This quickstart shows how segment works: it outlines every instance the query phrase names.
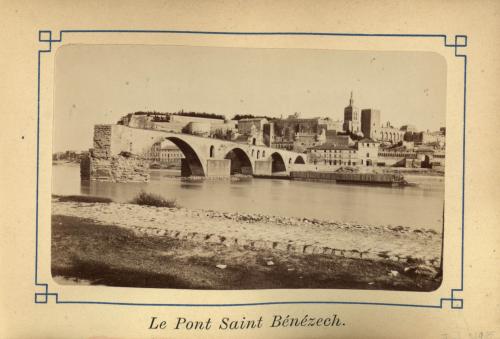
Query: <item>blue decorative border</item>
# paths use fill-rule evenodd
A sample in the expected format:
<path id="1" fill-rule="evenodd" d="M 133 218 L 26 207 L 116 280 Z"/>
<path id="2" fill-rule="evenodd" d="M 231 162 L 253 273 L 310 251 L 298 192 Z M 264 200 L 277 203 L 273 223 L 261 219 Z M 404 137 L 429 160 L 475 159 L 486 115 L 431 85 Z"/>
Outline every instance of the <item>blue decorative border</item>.
<path id="1" fill-rule="evenodd" d="M 39 42 L 48 43 L 48 48 L 38 50 L 37 116 L 36 180 L 36 238 L 35 243 L 36 247 L 35 254 L 35 286 L 44 290 L 40 292 L 35 292 L 35 304 L 47 304 L 49 295 L 55 297 L 55 304 L 89 304 L 131 306 L 161 306 L 184 307 L 221 307 L 244 306 L 273 305 L 300 304 L 339 304 L 362 305 L 431 308 L 443 308 L 444 302 L 450 302 L 451 309 L 463 309 L 463 298 L 458 298 L 455 294 L 464 291 L 464 242 L 465 230 L 464 225 L 465 204 L 464 200 L 465 192 L 466 131 L 466 109 L 467 87 L 467 55 L 458 53 L 458 48 L 467 48 L 467 35 L 455 35 L 453 43 L 448 43 L 446 34 L 384 34 L 350 33 L 306 32 L 232 32 L 210 31 L 166 30 L 60 30 L 59 39 L 52 39 L 52 30 L 39 30 Z M 241 35 L 264 36 L 332 36 L 365 37 L 412 38 L 431 38 L 442 39 L 445 47 L 452 47 L 456 57 L 463 58 L 464 64 L 463 119 L 463 143 L 462 150 L 463 154 L 462 169 L 462 199 L 461 204 L 462 208 L 461 227 L 461 258 L 460 287 L 451 289 L 449 297 L 440 299 L 437 305 L 368 302 L 318 301 L 299 301 L 265 302 L 230 304 L 176 304 L 115 302 L 60 300 L 58 293 L 50 293 L 48 284 L 39 282 L 38 275 L 38 254 L 39 216 L 38 208 L 39 196 L 39 152 L 40 130 L 40 67 L 42 54 L 52 52 L 52 42 L 62 42 L 63 35 L 71 33 L 115 33 L 120 34 L 129 33 L 204 35 Z"/>

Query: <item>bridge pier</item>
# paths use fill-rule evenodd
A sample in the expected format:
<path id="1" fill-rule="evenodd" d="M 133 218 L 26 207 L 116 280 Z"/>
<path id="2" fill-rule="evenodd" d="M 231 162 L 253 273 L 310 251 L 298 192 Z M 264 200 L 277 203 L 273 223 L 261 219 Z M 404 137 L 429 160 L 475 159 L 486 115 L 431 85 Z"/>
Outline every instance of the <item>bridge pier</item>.
<path id="1" fill-rule="evenodd" d="M 254 165 L 254 175 L 259 176 L 271 176 L 272 174 L 272 161 L 268 160 L 255 160 Z"/>
<path id="2" fill-rule="evenodd" d="M 194 176 L 199 177 L 230 177 L 231 173 L 231 160 L 227 159 L 206 159 L 206 173 L 204 173 L 203 168 L 195 164 L 191 163 L 186 159 L 181 159 L 181 176 L 184 177 Z"/>
<path id="3" fill-rule="evenodd" d="M 227 159 L 208 159 L 207 162 L 207 172 L 206 176 L 209 177 L 230 177 L 231 173 L 231 160 Z"/>

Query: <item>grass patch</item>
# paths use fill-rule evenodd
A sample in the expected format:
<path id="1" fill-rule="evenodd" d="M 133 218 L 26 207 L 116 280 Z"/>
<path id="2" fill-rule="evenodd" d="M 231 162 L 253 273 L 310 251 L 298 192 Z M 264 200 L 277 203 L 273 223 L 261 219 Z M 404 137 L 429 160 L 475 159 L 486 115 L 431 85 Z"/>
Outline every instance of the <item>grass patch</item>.
<path id="1" fill-rule="evenodd" d="M 175 199 L 166 199 L 160 195 L 152 193 L 148 193 L 142 190 L 139 194 L 130 201 L 132 204 L 152 206 L 159 207 L 165 207 L 174 208 L 178 207 L 177 203 Z"/>
<path id="2" fill-rule="evenodd" d="M 52 195 L 56 198 L 58 198 L 60 202 L 73 202 L 94 203 L 110 203 L 114 201 L 110 198 L 94 196 L 76 195 L 60 196 Z"/>

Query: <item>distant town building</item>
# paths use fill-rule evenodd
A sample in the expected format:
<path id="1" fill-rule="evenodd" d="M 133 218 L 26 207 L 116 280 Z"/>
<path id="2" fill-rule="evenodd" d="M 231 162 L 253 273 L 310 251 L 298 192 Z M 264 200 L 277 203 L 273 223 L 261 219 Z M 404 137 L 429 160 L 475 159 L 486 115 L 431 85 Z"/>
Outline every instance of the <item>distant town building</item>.
<path id="1" fill-rule="evenodd" d="M 246 140 L 249 144 L 263 146 L 261 145 L 265 145 L 264 138 L 264 126 L 269 124 L 269 121 L 265 118 L 245 118 L 247 119 L 242 119 L 238 121 L 237 125 L 237 129 L 239 134 L 244 137 L 242 140 Z"/>
<path id="2" fill-rule="evenodd" d="M 441 130 L 439 131 L 431 132 L 427 131 L 423 132 L 409 132 L 405 133 L 404 138 L 407 142 L 408 141 L 414 142 L 415 145 L 430 145 L 435 146 L 441 148 L 445 147 L 446 142 L 445 137 L 445 130 Z"/>
<path id="3" fill-rule="evenodd" d="M 378 166 L 378 161 L 379 143 L 369 138 L 364 138 L 356 143 L 355 146 L 330 144 L 330 143 L 315 146 L 308 148 L 309 157 L 309 161 L 318 164 L 337 166 Z"/>
<path id="4" fill-rule="evenodd" d="M 385 125 L 380 128 L 380 134 L 378 140 L 383 141 L 381 142 L 397 143 L 404 140 L 404 138 L 405 132 L 392 126 L 388 120 Z"/>
<path id="5" fill-rule="evenodd" d="M 326 143 L 331 144 L 347 146 L 351 146 L 354 145 L 354 141 L 352 139 L 349 135 L 340 135 L 335 132 L 337 131 L 326 131 Z"/>
<path id="6" fill-rule="evenodd" d="M 440 168 L 444 170 L 445 166 L 445 161 L 446 159 L 444 150 L 436 150 L 433 154 L 433 156 L 431 160 L 430 160 L 432 169 L 433 168 Z"/>
<path id="7" fill-rule="evenodd" d="M 339 132 L 343 131 L 343 121 L 341 120 L 332 120 L 329 118 L 324 119 L 324 120 L 326 124 L 326 130 L 329 131 L 334 131 L 338 133 Z"/>
<path id="8" fill-rule="evenodd" d="M 379 165 L 383 166 L 398 167 L 406 167 L 409 160 L 413 161 L 417 159 L 417 155 L 416 151 L 412 148 L 408 148 L 404 146 L 401 146 L 393 148 L 379 149 L 378 156 L 378 161 Z"/>
<path id="9" fill-rule="evenodd" d="M 301 118 L 300 114 L 296 113 L 289 116 L 285 119 L 274 119 L 264 126 L 263 140 L 265 145 L 276 148 L 292 150 L 299 152 L 303 152 L 306 148 L 326 142 L 326 134 L 329 127 L 338 127 L 338 123 L 334 122 L 329 119 L 323 118 Z"/>
<path id="10" fill-rule="evenodd" d="M 332 126 L 332 121 L 324 118 L 314 117 L 316 118 L 301 118 L 299 114 L 295 113 L 296 114 L 290 116 L 286 119 L 273 119 L 272 122 L 274 124 L 275 136 L 283 137 L 289 140 L 293 140 L 296 133 L 311 134 L 320 134 L 324 130 L 328 130 L 328 125 Z"/>
<path id="11" fill-rule="evenodd" d="M 357 153 L 358 157 L 359 165 L 364 166 L 376 166 L 378 162 L 379 143 L 369 138 L 365 138 L 357 142 Z"/>
<path id="12" fill-rule="evenodd" d="M 320 164 L 336 166 L 353 166 L 357 165 L 357 149 L 353 146 L 349 146 L 329 144 L 324 144 L 309 148 L 308 151 L 310 154 L 309 161 L 315 164 Z"/>
<path id="13" fill-rule="evenodd" d="M 184 156 L 181 150 L 176 146 L 168 140 L 160 141 L 153 144 L 151 148 L 143 155 L 143 159 L 148 160 L 151 165 L 159 165 L 163 167 L 167 166 L 172 165 L 180 166 L 181 160 Z"/>
<path id="14" fill-rule="evenodd" d="M 361 130 L 365 138 L 370 138 L 376 140 L 380 139 L 380 129 L 381 125 L 380 120 L 380 111 L 375 109 L 363 109 L 361 112 Z"/>
<path id="15" fill-rule="evenodd" d="M 292 150 L 293 150 L 294 146 L 294 141 L 284 140 L 280 137 L 276 137 L 274 141 L 272 142 L 271 147 L 279 149 Z"/>
<path id="16" fill-rule="evenodd" d="M 311 133 L 306 133 L 300 132 L 295 134 L 295 136 L 292 150 L 298 152 L 305 152 L 307 148 L 318 145 L 324 144 L 326 141 L 326 131 L 322 130 L 321 134 Z"/>
<path id="17" fill-rule="evenodd" d="M 405 125 L 401 126 L 400 130 L 406 132 L 417 132 L 417 130 L 415 126 L 413 125 Z"/>
<path id="18" fill-rule="evenodd" d="M 162 145 L 161 149 L 160 150 L 160 154 L 159 161 L 161 166 L 181 166 L 181 161 L 184 157 L 184 156 L 181 150 L 174 145 Z"/>

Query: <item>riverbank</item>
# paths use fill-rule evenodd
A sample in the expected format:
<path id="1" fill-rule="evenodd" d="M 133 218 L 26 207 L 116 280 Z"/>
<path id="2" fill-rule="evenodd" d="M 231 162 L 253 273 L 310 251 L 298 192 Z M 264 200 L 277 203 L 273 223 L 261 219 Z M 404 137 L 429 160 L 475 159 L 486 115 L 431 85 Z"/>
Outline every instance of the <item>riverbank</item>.
<path id="1" fill-rule="evenodd" d="M 69 229 L 75 225 L 92 223 L 96 227 L 110 227 L 117 232 L 126 231 L 129 235 L 122 239 L 127 239 L 133 235 L 134 239 L 157 239 L 152 241 L 178 241 L 195 255 L 198 247 L 215 255 L 223 250 L 225 259 L 243 258 L 247 255 L 263 252 L 267 258 L 272 252 L 274 260 L 278 258 L 286 263 L 292 258 L 308 261 L 309 256 L 320 256 L 315 259 L 336 262 L 358 260 L 358 264 L 370 271 L 374 265 L 387 268 L 384 275 L 414 272 L 428 274 L 427 280 L 436 276 L 439 270 L 441 247 L 441 234 L 431 229 L 413 229 L 399 225 L 365 225 L 305 218 L 277 217 L 268 215 L 168 208 L 161 208 L 120 203 L 63 202 L 54 197 L 52 207 L 53 227 L 57 228 L 57 222 L 63 218 L 62 224 Z M 354 285 L 360 277 L 349 279 Z M 388 269 L 394 265 L 399 269 Z M 123 245 L 128 248 L 128 240 Z M 184 255 L 189 256 L 187 249 Z M 98 240 L 92 239 L 91 243 Z"/>
<path id="2" fill-rule="evenodd" d="M 76 217 L 54 215 L 52 219 L 52 274 L 58 283 L 69 283 L 131 287 L 203 289 L 326 288 L 335 288 L 431 291 L 439 286 L 441 277 L 436 276 L 436 271 L 424 266 L 386 260 L 357 259 L 323 254 L 303 254 L 276 251 L 268 248 L 252 249 L 240 246 L 228 246 L 222 243 L 200 242 L 168 236 L 143 236 L 132 229 L 101 223 L 94 220 Z"/>
<path id="3" fill-rule="evenodd" d="M 432 229 L 420 228 L 411 228 L 400 225 L 366 225 L 309 218 L 280 217 L 253 213 L 222 212 L 209 210 L 194 210 L 182 208 L 167 208 L 135 205 L 126 203 L 105 203 L 63 202 L 55 198 L 52 205 L 52 214 L 92 219 L 101 223 L 130 228 L 139 233 L 151 235 L 173 235 L 177 238 L 190 238 L 202 242 L 216 242 L 244 246 L 261 247 L 300 253 L 312 253 L 325 252 L 330 254 L 372 259 L 387 258 L 397 261 L 417 261 L 439 266 L 441 249 L 441 233 Z"/>

